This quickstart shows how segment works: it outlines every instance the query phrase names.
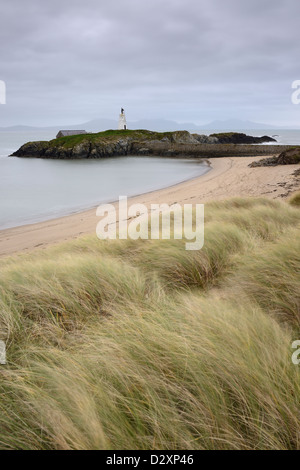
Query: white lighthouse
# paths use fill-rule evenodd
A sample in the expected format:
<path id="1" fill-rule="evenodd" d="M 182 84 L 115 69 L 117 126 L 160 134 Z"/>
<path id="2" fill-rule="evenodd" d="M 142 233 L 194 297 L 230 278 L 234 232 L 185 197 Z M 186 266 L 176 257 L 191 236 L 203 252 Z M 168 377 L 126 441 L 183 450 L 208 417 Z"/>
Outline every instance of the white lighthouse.
<path id="1" fill-rule="evenodd" d="M 121 112 L 119 116 L 118 130 L 125 130 L 127 129 L 127 125 L 126 120 L 125 113 L 123 108 L 121 108 Z"/>

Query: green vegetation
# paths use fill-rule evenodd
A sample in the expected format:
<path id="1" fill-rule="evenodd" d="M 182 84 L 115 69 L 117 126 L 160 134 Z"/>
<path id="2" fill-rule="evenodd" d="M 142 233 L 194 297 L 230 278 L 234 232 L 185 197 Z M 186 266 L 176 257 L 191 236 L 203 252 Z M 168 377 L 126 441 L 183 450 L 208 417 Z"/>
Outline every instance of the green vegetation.
<path id="1" fill-rule="evenodd" d="M 130 138 L 134 140 L 160 140 L 166 137 L 172 139 L 173 134 L 177 134 L 177 132 L 155 132 L 147 130 L 108 130 L 101 132 L 97 133 L 85 134 L 70 136 L 63 137 L 50 141 L 51 146 L 55 146 L 59 145 L 65 147 L 72 147 L 85 141 L 94 142 L 110 142 L 120 138 Z"/>
<path id="2" fill-rule="evenodd" d="M 190 135 L 187 131 L 161 132 L 157 132 L 146 130 L 107 130 L 102 132 L 85 134 L 81 134 L 57 138 L 49 141 L 29 142 L 22 146 L 33 146 L 42 149 L 46 146 L 48 148 L 55 147 L 72 148 L 80 144 L 87 144 L 91 143 L 108 144 L 119 140 L 121 137 L 125 139 L 131 138 L 130 139 L 139 141 L 156 140 L 161 140 L 166 138 L 172 141 L 177 137 Z"/>
<path id="3" fill-rule="evenodd" d="M 206 204 L 205 246 L 200 252 L 184 251 L 183 241 L 133 240 L 100 241 L 90 236 L 44 250 L 0 260 L 0 337 L 8 343 L 8 365 L 0 367 L 0 449 L 300 449 L 300 367 L 291 363 L 292 341 L 300 338 L 300 209 L 287 203 L 262 199 L 236 199 Z"/>

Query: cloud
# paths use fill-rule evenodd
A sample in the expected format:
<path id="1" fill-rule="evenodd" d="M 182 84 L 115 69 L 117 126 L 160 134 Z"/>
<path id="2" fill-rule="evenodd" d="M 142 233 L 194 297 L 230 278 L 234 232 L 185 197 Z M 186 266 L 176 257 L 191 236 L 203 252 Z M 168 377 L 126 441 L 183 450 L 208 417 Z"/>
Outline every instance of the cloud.
<path id="1" fill-rule="evenodd" d="M 2 5 L 0 24 L 0 41 L 1 79 L 7 83 L 7 105 L 0 107 L 0 125 L 24 124 L 47 125 L 61 123 L 74 123 L 98 117 L 115 118 L 121 105 L 125 107 L 130 120 L 148 117 L 159 117 L 184 121 L 206 122 L 211 119 L 239 118 L 270 122 L 289 123 L 298 120 L 300 108 L 291 104 L 291 82 L 299 78 L 298 54 L 299 36 L 298 21 L 300 6 L 297 0 L 272 0 L 244 2 L 237 0 L 149 0 L 145 2 L 134 0 L 107 2 L 97 0 L 69 1 L 11 0 Z"/>

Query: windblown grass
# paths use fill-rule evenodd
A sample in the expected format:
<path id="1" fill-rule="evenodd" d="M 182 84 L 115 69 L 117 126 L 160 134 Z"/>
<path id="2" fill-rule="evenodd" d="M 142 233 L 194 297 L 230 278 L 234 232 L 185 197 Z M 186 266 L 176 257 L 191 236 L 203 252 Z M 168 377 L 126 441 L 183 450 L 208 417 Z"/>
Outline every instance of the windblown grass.
<path id="1" fill-rule="evenodd" d="M 246 237 L 238 228 L 233 225 L 225 224 L 221 226 L 216 223 L 211 223 L 207 225 L 205 232 L 205 242 L 202 250 L 189 251 L 185 251 L 184 240 L 178 242 L 178 240 L 169 241 L 152 241 L 139 253 L 135 255 L 134 263 L 138 264 L 143 271 L 153 271 L 162 279 L 169 288 L 175 288 L 184 289 L 194 287 L 198 287 L 205 288 L 216 283 L 233 261 L 232 255 L 245 247 L 247 243 Z"/>
<path id="2" fill-rule="evenodd" d="M 201 251 L 186 252 L 182 241 L 101 241 L 88 237 L 43 251 L 2 260 L 0 276 L 0 339 L 6 339 L 8 351 L 8 366 L 0 366 L 0 449 L 300 449 L 300 369 L 291 362 L 291 342 L 299 336 L 300 210 L 285 203 L 256 199 L 234 199 L 229 201 L 207 204 L 206 209 L 205 245 Z"/>
<path id="3" fill-rule="evenodd" d="M 289 202 L 292 206 L 300 206 L 300 191 L 297 192 L 290 197 Z"/>
<path id="4" fill-rule="evenodd" d="M 276 316 L 279 320 L 292 325 L 300 330 L 300 238 L 299 228 L 287 230 L 282 237 L 274 243 L 267 246 L 263 246 L 257 250 L 254 258 L 252 253 L 244 257 L 230 282 L 232 290 L 236 294 L 239 292 L 243 295 L 247 294 L 252 300 L 258 302 L 263 309 Z"/>

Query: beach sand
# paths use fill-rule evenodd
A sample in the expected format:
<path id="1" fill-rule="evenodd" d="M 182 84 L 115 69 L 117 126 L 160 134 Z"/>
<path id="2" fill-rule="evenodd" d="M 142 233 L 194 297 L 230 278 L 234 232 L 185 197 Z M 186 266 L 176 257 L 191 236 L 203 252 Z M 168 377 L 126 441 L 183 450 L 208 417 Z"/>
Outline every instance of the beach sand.
<path id="1" fill-rule="evenodd" d="M 128 204 L 133 203 L 143 203 L 148 207 L 152 204 L 164 203 L 171 204 L 175 203 L 186 204 L 205 203 L 212 200 L 219 200 L 237 196 L 246 197 L 254 197 L 261 196 L 271 198 L 285 198 L 291 193 L 300 189 L 300 180 L 293 176 L 293 172 L 300 166 L 294 165 L 249 168 L 248 165 L 253 161 L 261 159 L 261 157 L 224 157 L 222 158 L 209 158 L 212 168 L 207 174 L 185 182 L 170 187 L 133 197 L 128 200 Z M 19 252 L 26 252 L 36 249 L 41 249 L 54 244 L 89 234 L 96 234 L 96 226 L 100 219 L 96 215 L 96 208 L 43 222 L 23 226 L 0 231 L 0 257 Z"/>

